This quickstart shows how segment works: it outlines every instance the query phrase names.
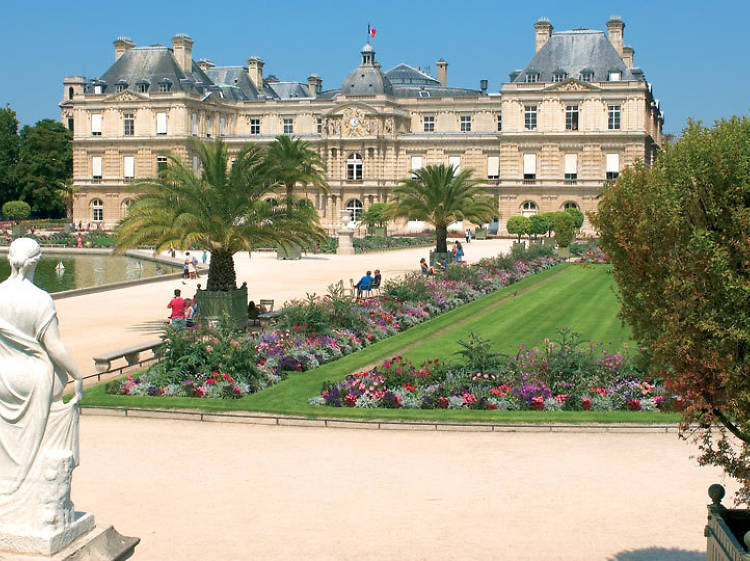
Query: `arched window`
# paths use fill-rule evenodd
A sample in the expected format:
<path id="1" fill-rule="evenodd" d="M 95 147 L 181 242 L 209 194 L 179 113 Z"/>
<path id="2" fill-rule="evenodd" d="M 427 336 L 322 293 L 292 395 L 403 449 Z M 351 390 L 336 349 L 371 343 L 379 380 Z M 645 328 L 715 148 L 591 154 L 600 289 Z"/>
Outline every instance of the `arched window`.
<path id="1" fill-rule="evenodd" d="M 74 89 L 73 87 L 69 87 L 68 90 L 68 99 L 73 99 L 74 93 Z"/>
<path id="2" fill-rule="evenodd" d="M 579 210 L 579 207 L 577 203 L 573 201 L 568 201 L 564 203 L 563 208 L 566 209 L 574 209 Z"/>
<path id="3" fill-rule="evenodd" d="M 537 214 L 538 210 L 537 204 L 532 201 L 527 201 L 522 204 L 522 215 L 528 217 Z"/>
<path id="4" fill-rule="evenodd" d="M 91 201 L 92 217 L 93 222 L 101 222 L 103 219 L 103 205 L 102 200 L 97 198 Z"/>
<path id="5" fill-rule="evenodd" d="M 362 181 L 362 173 L 363 167 L 362 156 L 358 153 L 353 153 L 348 156 L 347 161 L 347 181 Z"/>
<path id="6" fill-rule="evenodd" d="M 352 199 L 346 202 L 346 210 L 350 213 L 352 221 L 357 222 L 360 218 L 362 213 L 363 205 L 361 201 L 357 199 Z"/>
<path id="7" fill-rule="evenodd" d="M 132 201 L 131 199 L 124 199 L 121 204 L 121 208 L 120 217 L 123 218 L 126 216 L 130 205 Z"/>

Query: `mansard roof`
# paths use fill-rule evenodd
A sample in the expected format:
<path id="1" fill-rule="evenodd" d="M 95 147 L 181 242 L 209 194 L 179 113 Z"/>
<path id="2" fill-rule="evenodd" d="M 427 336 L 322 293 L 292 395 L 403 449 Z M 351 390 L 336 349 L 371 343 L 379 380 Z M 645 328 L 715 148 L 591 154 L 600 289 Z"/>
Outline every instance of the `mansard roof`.
<path id="1" fill-rule="evenodd" d="M 386 71 L 385 74 L 394 86 L 408 85 L 437 86 L 441 85 L 437 79 L 417 68 L 405 63 L 401 63 Z"/>
<path id="2" fill-rule="evenodd" d="M 127 84 L 129 89 L 136 90 L 136 83 L 148 82 L 152 86 L 161 82 L 168 81 L 172 83 L 172 91 L 180 91 L 200 93 L 206 93 L 214 85 L 210 78 L 193 61 L 191 72 L 186 73 L 181 69 L 174 56 L 172 49 L 161 45 L 146 47 L 137 47 L 127 50 L 96 82 L 105 86 L 105 93 L 110 93 L 116 83 Z M 92 87 L 88 85 L 87 92 Z"/>
<path id="3" fill-rule="evenodd" d="M 610 71 L 621 72 L 621 80 L 641 80 L 643 75 L 635 77 L 627 67 L 605 34 L 601 31 L 584 29 L 552 33 L 550 38 L 535 55 L 524 69 L 517 74 L 511 73 L 511 83 L 526 82 L 527 74 L 538 74 L 538 82 L 551 82 L 553 74 L 558 74 L 563 70 L 569 77 L 577 78 L 582 70 L 589 70 L 594 72 L 593 81 L 608 81 Z"/>
<path id="4" fill-rule="evenodd" d="M 308 85 L 297 82 L 290 82 L 274 81 L 267 84 L 272 89 L 279 98 L 284 100 L 302 98 L 310 98 Z"/>
<path id="5" fill-rule="evenodd" d="M 260 93 L 249 77 L 247 68 L 242 66 L 215 66 L 207 69 L 206 73 L 220 90 L 220 94 L 222 98 L 240 101 L 264 99 L 273 99 L 277 98 L 275 92 L 265 84 Z"/>

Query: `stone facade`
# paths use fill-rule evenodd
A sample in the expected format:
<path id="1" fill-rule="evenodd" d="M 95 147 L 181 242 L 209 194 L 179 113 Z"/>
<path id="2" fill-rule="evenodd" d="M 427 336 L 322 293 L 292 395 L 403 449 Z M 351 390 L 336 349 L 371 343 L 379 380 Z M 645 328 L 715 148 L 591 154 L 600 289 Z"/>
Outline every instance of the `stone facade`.
<path id="1" fill-rule="evenodd" d="M 274 76 L 263 77 L 263 60 L 252 56 L 246 66 L 218 67 L 208 60 L 192 61 L 192 40 L 184 35 L 175 36 L 172 47 L 137 47 L 126 37 L 115 41 L 116 62 L 101 79 L 65 77 L 61 121 L 74 130 L 74 182 L 79 188 L 74 201 L 74 221 L 110 229 L 123 217 L 134 191 L 128 186 L 139 178 L 155 177 L 160 160 L 169 152 L 191 163 L 188 139 L 195 137 L 205 140 L 222 138 L 234 153 L 247 142 L 265 144 L 282 134 L 303 138 L 319 151 L 327 167 L 330 195 L 308 192 L 320 214 L 323 227 L 335 232 L 342 210 L 366 208 L 374 202 L 387 202 L 392 188 L 416 167 L 442 163 L 473 169 L 476 176 L 486 180 L 498 203 L 498 220 L 490 226 L 504 233 L 504 223 L 513 215 L 557 210 L 573 205 L 586 212 L 596 209 L 596 197 L 604 181 L 639 160 L 650 165 L 661 142 L 663 114 L 641 70 L 633 67 L 633 49 L 623 45 L 624 22 L 615 17 L 607 23 L 608 33 L 583 29 L 552 34 L 552 25 L 544 18 L 533 26 L 537 52 L 525 69 L 513 72 L 497 93 L 488 93 L 485 79 L 477 90 L 447 87 L 447 62 L 438 60 L 438 79 L 405 63 L 383 73 L 369 42 L 361 51 L 362 62 L 336 90 L 322 90 L 322 80 L 313 74 L 304 82 L 279 82 Z"/>

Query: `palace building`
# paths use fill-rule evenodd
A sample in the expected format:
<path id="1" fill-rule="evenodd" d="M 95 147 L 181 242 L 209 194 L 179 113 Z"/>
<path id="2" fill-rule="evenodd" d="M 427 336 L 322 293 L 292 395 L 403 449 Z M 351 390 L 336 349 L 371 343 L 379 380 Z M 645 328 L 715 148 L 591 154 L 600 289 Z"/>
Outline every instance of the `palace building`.
<path id="1" fill-rule="evenodd" d="M 535 51 L 525 68 L 513 71 L 497 92 L 489 92 L 487 79 L 478 80 L 479 89 L 448 86 L 448 62 L 437 60 L 437 77 L 404 62 L 384 72 L 369 41 L 361 50 L 360 63 L 336 89 L 323 89 L 323 79 L 312 73 L 305 82 L 285 81 L 263 74 L 264 60 L 254 55 L 244 65 L 218 66 L 207 59 L 193 60 L 193 39 L 181 33 L 172 38 L 172 47 L 159 45 L 138 47 L 126 36 L 114 41 L 114 64 L 99 77 L 66 76 L 61 106 L 61 122 L 73 131 L 74 184 L 79 187 L 74 199 L 74 221 L 110 229 L 123 217 L 134 192 L 128 186 L 141 178 L 155 177 L 169 152 L 198 168 L 198 158 L 189 151 L 188 139 L 222 139 L 234 153 L 247 143 L 267 144 L 280 134 L 302 138 L 320 153 L 326 165 L 331 194 L 307 192 L 320 214 L 322 226 L 333 233 L 344 210 L 355 218 L 373 202 L 388 202 L 392 188 L 421 166 L 443 163 L 474 171 L 475 176 L 486 181 L 497 202 L 497 217 L 489 228 L 503 234 L 508 217 L 577 207 L 585 212 L 595 210 L 601 185 L 638 160 L 650 165 L 662 140 L 663 113 L 642 70 L 634 65 L 634 49 L 623 44 L 625 23 L 615 16 L 606 23 L 607 32 L 585 29 L 556 32 L 545 17 L 534 23 Z M 583 230 L 592 229 L 587 219 Z"/>

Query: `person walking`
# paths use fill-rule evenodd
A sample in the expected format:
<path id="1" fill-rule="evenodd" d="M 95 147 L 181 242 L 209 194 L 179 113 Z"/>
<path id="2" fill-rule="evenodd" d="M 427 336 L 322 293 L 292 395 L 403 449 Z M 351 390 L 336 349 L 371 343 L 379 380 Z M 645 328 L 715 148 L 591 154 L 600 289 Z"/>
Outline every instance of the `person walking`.
<path id="1" fill-rule="evenodd" d="M 188 279 L 190 276 L 190 270 L 189 270 L 191 263 L 190 253 L 185 251 L 184 260 L 183 275 L 183 279 Z"/>
<path id="2" fill-rule="evenodd" d="M 457 263 L 461 263 L 463 261 L 464 251 L 462 246 L 460 242 L 456 240 L 456 252 L 455 256 L 456 260 Z"/>

